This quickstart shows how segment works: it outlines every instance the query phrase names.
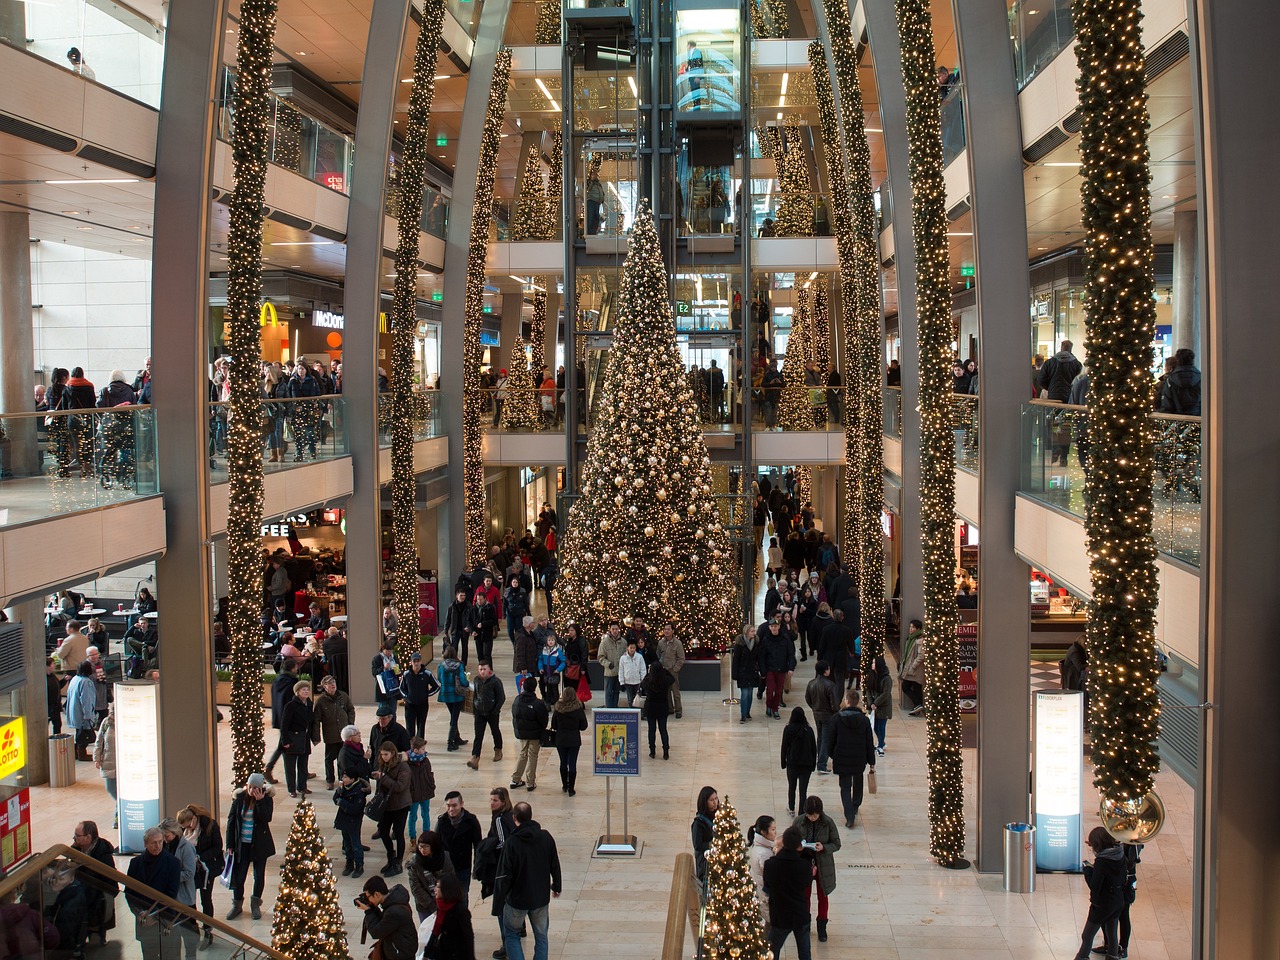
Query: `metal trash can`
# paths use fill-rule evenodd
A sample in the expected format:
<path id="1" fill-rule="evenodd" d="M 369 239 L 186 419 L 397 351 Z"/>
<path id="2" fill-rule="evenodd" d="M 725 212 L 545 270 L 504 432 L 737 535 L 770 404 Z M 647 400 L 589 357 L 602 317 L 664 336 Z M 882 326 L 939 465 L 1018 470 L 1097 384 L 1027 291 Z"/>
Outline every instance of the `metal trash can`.
<path id="1" fill-rule="evenodd" d="M 1029 894 L 1034 892 L 1036 871 L 1035 862 L 1035 827 L 1026 823 L 1015 822 L 1004 825 L 1004 844 L 1003 887 L 1006 892 L 1020 894 Z"/>
<path id="2" fill-rule="evenodd" d="M 76 784 L 75 752 L 74 737 L 68 734 L 57 734 L 49 737 L 49 759 L 50 783 L 52 787 L 67 787 Z"/>

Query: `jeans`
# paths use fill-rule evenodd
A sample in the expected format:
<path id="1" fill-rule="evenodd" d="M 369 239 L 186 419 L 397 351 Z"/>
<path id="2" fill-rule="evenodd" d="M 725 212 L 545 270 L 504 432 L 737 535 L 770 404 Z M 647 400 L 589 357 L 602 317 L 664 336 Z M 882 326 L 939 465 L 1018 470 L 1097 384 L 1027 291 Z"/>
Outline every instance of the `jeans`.
<path id="1" fill-rule="evenodd" d="M 463 705 L 462 700 L 446 703 L 449 714 L 448 744 L 451 746 L 459 745 L 461 738 L 458 726 L 458 721 Z"/>
<path id="2" fill-rule="evenodd" d="M 622 685 L 626 687 L 629 708 L 633 708 L 635 699 L 639 692 L 640 686 L 639 684 L 631 684 L 629 683 Z"/>
<path id="3" fill-rule="evenodd" d="M 432 824 L 429 799 L 411 802 L 407 822 L 409 840 L 415 840 L 418 834 L 416 823 L 420 817 L 424 832 L 432 829 Z"/>
<path id="4" fill-rule="evenodd" d="M 548 960 L 548 950 L 549 906 L 544 906 L 528 910 L 524 910 L 507 905 L 503 907 L 502 923 L 504 944 L 508 960 L 524 960 L 525 956 L 519 933 L 521 927 L 527 917 L 532 928 L 535 942 L 533 960 Z"/>
<path id="5" fill-rule="evenodd" d="M 780 956 L 782 946 L 789 935 L 794 935 L 796 943 L 796 952 L 797 960 L 811 960 L 810 941 L 810 928 L 807 924 L 791 929 L 781 927 L 771 927 L 769 934 L 769 939 L 773 954 L 774 960 Z"/>
<path id="6" fill-rule="evenodd" d="M 740 718 L 745 719 L 749 717 L 753 698 L 754 688 L 748 687 L 739 687 L 740 711 Z"/>
<path id="7" fill-rule="evenodd" d="M 781 705 L 786 674 L 779 671 L 769 671 L 766 677 L 766 704 L 768 711 L 776 714 L 779 710 Z"/>
<path id="8" fill-rule="evenodd" d="M 286 784 L 289 792 L 304 791 L 306 787 L 308 774 L 308 754 L 284 754 L 284 761 Z"/>
<path id="9" fill-rule="evenodd" d="M 387 810 L 378 821 L 378 827 L 389 861 L 393 860 L 398 861 L 403 860 L 405 849 L 405 826 L 410 808 L 405 807 L 398 810 Z"/>
<path id="10" fill-rule="evenodd" d="M 343 745 L 341 741 L 336 743 L 325 743 L 324 768 L 326 782 L 331 784 L 336 782 L 336 761 L 341 751 Z"/>
<path id="11" fill-rule="evenodd" d="M 876 737 L 877 747 L 882 751 L 885 746 L 885 737 L 888 718 L 877 715 L 874 722 L 874 732 Z"/>
<path id="12" fill-rule="evenodd" d="M 200 912 L 211 917 L 213 913 L 212 891 L 219 877 L 210 872 L 203 887 L 198 890 L 200 903 Z M 212 929 L 207 923 L 205 926 L 206 931 L 211 931 Z"/>
<path id="13" fill-rule="evenodd" d="M 580 752 L 581 744 L 579 743 L 567 747 L 557 746 L 557 751 L 559 758 L 562 773 L 576 773 L 576 766 L 578 757 Z"/>
<path id="14" fill-rule="evenodd" d="M 917 682 L 903 679 L 901 682 L 901 688 L 904 695 L 912 704 L 914 708 L 923 705 L 924 701 L 923 696 L 923 689 L 921 684 Z"/>
<path id="15" fill-rule="evenodd" d="M 342 851 L 345 858 L 359 868 L 363 868 L 364 860 L 364 853 L 362 845 L 360 826 L 342 829 Z"/>
<path id="16" fill-rule="evenodd" d="M 1120 914 L 1119 910 L 1101 921 L 1095 919 L 1092 907 L 1082 933 L 1081 945 L 1076 956 L 1076 960 L 1088 960 L 1097 932 L 1102 929 L 1108 959 L 1118 957 L 1118 925 Z"/>
<path id="17" fill-rule="evenodd" d="M 816 765 L 818 770 L 825 770 L 828 764 L 829 754 L 829 745 L 828 738 L 831 727 L 831 717 L 820 721 L 815 718 L 817 747 Z"/>
<path id="18" fill-rule="evenodd" d="M 651 753 L 655 750 L 655 732 L 660 731 L 664 755 L 669 751 L 669 740 L 667 726 L 667 714 L 657 716 L 648 716 L 648 741 Z"/>
<path id="19" fill-rule="evenodd" d="M 502 749 L 503 740 L 499 725 L 499 719 L 497 714 L 484 716 L 474 715 L 472 756 L 478 758 L 481 753 L 484 736 L 486 729 L 492 730 L 493 741 L 495 752 Z"/>
<path id="20" fill-rule="evenodd" d="M 839 790 L 845 821 L 853 823 L 862 802 L 864 785 L 863 778 L 863 770 L 859 769 L 854 775 L 844 774 L 839 775 Z"/>
<path id="21" fill-rule="evenodd" d="M 539 754 L 541 743 L 540 739 L 520 740 L 519 755 L 515 771 L 512 776 L 512 783 L 526 783 L 530 788 L 536 785 L 537 770 Z"/>
<path id="22" fill-rule="evenodd" d="M 244 899 L 244 886 L 248 871 L 252 865 L 254 878 L 251 896 L 256 899 L 261 899 L 265 884 L 265 871 L 266 859 L 251 861 L 246 847 L 241 845 L 234 849 L 234 858 L 231 888 L 233 899 L 238 902 Z"/>
<path id="23" fill-rule="evenodd" d="M 485 633 L 476 633 L 476 652 L 477 662 L 487 660 L 492 662 L 492 654 L 493 640 L 492 636 Z"/>
<path id="24" fill-rule="evenodd" d="M 429 701 L 418 705 L 411 705 L 407 700 L 404 704 L 405 726 L 410 737 L 425 737 L 425 725 L 428 715 Z"/>
<path id="25" fill-rule="evenodd" d="M 793 811 L 797 809 L 796 800 L 797 786 L 802 809 L 808 795 L 808 785 L 812 771 L 808 769 L 798 770 L 789 766 L 786 771 L 787 777 L 787 811 Z"/>
<path id="26" fill-rule="evenodd" d="M 607 709 L 616 709 L 619 703 L 620 685 L 617 676 L 604 676 L 605 705 Z"/>

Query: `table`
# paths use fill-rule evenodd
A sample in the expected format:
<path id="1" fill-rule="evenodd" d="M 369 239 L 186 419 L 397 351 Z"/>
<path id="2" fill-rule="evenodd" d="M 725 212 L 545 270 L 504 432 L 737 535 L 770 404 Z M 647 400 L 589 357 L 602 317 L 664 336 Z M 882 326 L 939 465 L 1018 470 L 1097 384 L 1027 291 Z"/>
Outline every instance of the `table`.
<path id="1" fill-rule="evenodd" d="M 159 615 L 158 611 L 154 611 L 143 614 L 145 618 L 153 620 L 158 619 Z"/>
<path id="2" fill-rule="evenodd" d="M 108 612 L 104 609 L 94 608 L 86 608 L 79 611 L 79 615 L 87 617 L 92 616 L 98 616 Z"/>
<path id="3" fill-rule="evenodd" d="M 137 607 L 131 609 L 112 611 L 110 615 L 117 617 L 124 617 L 135 616 L 141 613 Z"/>
<path id="4" fill-rule="evenodd" d="M 330 617 L 331 623 L 346 623 L 348 620 L 348 615 L 337 615 Z"/>

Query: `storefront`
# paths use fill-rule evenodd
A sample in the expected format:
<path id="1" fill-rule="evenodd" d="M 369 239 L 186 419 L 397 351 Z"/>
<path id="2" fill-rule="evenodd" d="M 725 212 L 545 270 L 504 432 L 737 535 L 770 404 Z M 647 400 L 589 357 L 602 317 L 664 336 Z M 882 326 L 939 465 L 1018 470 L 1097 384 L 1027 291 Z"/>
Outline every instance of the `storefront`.
<path id="1" fill-rule="evenodd" d="M 297 514 L 263 519 L 261 530 L 261 548 L 268 556 L 282 549 L 289 557 L 285 564 L 291 581 L 294 595 L 292 613 L 307 615 L 310 603 L 315 602 L 331 617 L 346 615 L 345 524 L 345 510 L 338 508 L 325 508 Z"/>

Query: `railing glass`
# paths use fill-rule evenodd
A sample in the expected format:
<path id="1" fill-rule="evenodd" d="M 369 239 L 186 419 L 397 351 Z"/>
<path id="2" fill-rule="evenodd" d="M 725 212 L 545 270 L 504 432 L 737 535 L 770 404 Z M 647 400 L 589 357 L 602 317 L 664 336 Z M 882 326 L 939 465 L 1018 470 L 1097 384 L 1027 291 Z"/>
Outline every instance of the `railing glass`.
<path id="1" fill-rule="evenodd" d="M 110 408 L 0 414 L 0 527 L 89 509 L 93 509 L 159 493 L 154 413 L 152 407 L 131 405 Z"/>
<path id="2" fill-rule="evenodd" d="M 413 427 L 413 439 L 417 442 L 443 435 L 441 418 L 434 391 L 423 391 L 412 395 L 410 399 L 410 417 Z M 387 393 L 378 394 L 378 434 L 380 447 L 389 448 L 392 442 L 393 412 L 391 395 Z"/>
<path id="3" fill-rule="evenodd" d="M 345 398 L 340 395 L 323 395 L 318 397 L 265 399 L 261 401 L 258 428 L 261 433 L 264 471 L 269 472 L 292 468 L 310 462 L 340 458 L 349 454 Z M 226 458 L 229 404 L 225 402 L 209 403 L 208 442 L 210 482 L 215 484 L 227 481 Z"/>
<path id="4" fill-rule="evenodd" d="M 1071 0 L 1012 0 L 1009 5 L 1009 31 L 1014 50 L 1016 86 L 1019 91 L 1038 75 L 1065 49 L 1072 44 L 1075 32 L 1071 16 Z"/>
<path id="5" fill-rule="evenodd" d="M 885 436 L 901 439 L 902 435 L 902 389 L 898 386 L 884 386 L 882 390 L 883 414 L 883 432 Z"/>
<path id="6" fill-rule="evenodd" d="M 979 457 L 979 399 L 977 395 L 965 394 L 952 394 L 952 425 L 955 438 L 955 455 L 956 467 L 974 474 L 978 473 Z"/>
<path id="7" fill-rule="evenodd" d="M 1201 543 L 1201 418 L 1151 413 L 1155 464 L 1153 491 L 1153 531 L 1159 551 L 1193 566 L 1200 565 Z M 1088 461 L 1088 408 L 1033 400 L 1022 407 L 1022 493 L 1084 519 L 1086 509 L 1086 488 Z"/>
<path id="8" fill-rule="evenodd" d="M 941 129 L 944 167 L 965 151 L 966 139 L 964 120 L 964 83 L 957 82 L 950 86 L 941 104 Z"/>
<path id="9" fill-rule="evenodd" d="M 124 5 L 106 0 L 91 3 L 84 0 L 46 0 L 16 3 L 11 0 L 4 5 L 5 13 L 0 19 L 0 41 L 31 53 L 150 106 L 159 107 L 165 35 L 164 26 Z"/>
<path id="10" fill-rule="evenodd" d="M 420 227 L 421 231 L 442 239 L 446 237 L 449 213 L 449 199 L 434 185 L 427 183 L 424 188 Z M 385 211 L 388 216 L 399 219 L 399 193 L 395 179 L 391 178 L 388 182 Z"/>

